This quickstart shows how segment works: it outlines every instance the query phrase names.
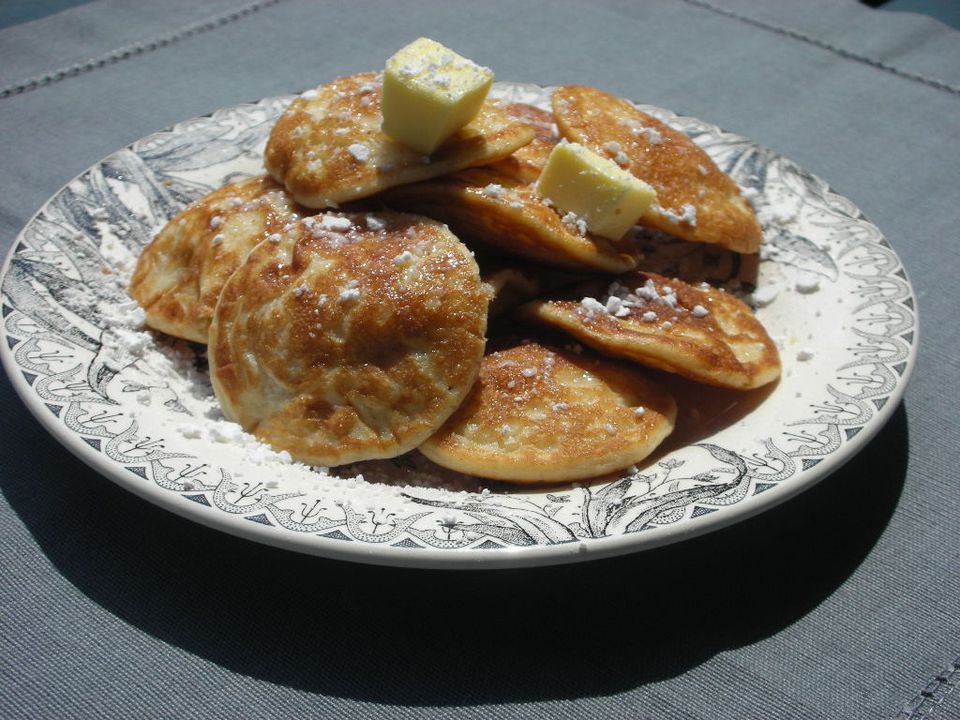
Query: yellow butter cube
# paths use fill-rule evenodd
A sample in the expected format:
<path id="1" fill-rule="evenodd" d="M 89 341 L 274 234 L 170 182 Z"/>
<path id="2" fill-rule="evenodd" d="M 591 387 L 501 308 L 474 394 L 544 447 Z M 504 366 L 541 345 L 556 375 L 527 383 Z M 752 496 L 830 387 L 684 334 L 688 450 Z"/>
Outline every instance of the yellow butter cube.
<path id="1" fill-rule="evenodd" d="M 420 38 L 400 50 L 387 61 L 383 79 L 381 106 L 383 119 L 382 128 L 384 133 L 424 154 L 430 154 L 447 138 L 472 120 L 478 113 L 486 97 L 493 80 L 493 72 L 427 38 Z"/>
<path id="2" fill-rule="evenodd" d="M 656 199 L 656 192 L 651 186 L 624 170 L 611 160 L 600 156 L 579 144 L 561 141 L 552 151 L 537 183 L 537 191 L 541 198 L 548 199 L 562 215 L 572 213 L 576 222 L 582 221 L 591 233 L 614 240 L 621 238 L 636 222 Z"/>

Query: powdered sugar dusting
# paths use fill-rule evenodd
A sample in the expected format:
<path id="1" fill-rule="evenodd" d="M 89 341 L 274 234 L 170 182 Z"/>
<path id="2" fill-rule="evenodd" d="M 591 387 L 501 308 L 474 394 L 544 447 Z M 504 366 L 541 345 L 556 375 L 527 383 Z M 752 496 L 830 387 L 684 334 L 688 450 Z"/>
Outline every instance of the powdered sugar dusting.
<path id="1" fill-rule="evenodd" d="M 293 460 L 288 452 L 275 450 L 225 417 L 212 388 L 203 347 L 150 330 L 144 323 L 144 312 L 132 299 L 118 300 L 118 289 L 124 295 L 137 258 L 115 234 L 104 232 L 101 244 L 101 255 L 113 270 L 105 286 L 84 291 L 98 296 L 84 301 L 96 305 L 102 327 L 102 351 L 120 370 L 112 382 L 118 389 L 110 395 L 120 398 L 124 412 L 146 443 L 155 438 L 200 460 L 186 463 L 191 476 L 178 479 L 180 490 L 213 490 L 226 477 L 211 472 L 215 463 L 228 472 L 233 482 L 264 488 L 283 497 L 320 493 L 330 502 L 361 509 L 406 503 L 405 493 L 416 486 L 421 496 L 428 487 L 443 497 L 466 498 L 482 488 L 451 473 L 436 475 L 432 468 L 400 471 L 388 461 L 370 461 L 332 470 L 308 466 Z M 353 227 L 349 219 L 328 214 L 317 221 L 315 225 L 336 233 Z M 339 298 L 348 302 L 360 294 L 355 284 L 347 284 Z M 290 290 L 295 297 L 306 297 L 310 290 L 303 284 Z"/>

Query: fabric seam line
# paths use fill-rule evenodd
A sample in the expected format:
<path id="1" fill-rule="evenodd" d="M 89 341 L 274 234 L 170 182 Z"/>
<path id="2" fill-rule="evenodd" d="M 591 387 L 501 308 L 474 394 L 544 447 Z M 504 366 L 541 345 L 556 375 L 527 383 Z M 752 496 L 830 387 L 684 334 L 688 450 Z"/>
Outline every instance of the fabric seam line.
<path id="1" fill-rule="evenodd" d="M 240 8 L 187 25 L 171 32 L 154 38 L 121 47 L 83 62 L 65 66 L 55 70 L 0 89 L 0 99 L 14 96 L 55 83 L 70 77 L 74 77 L 117 62 L 169 46 L 185 39 L 223 26 L 278 3 L 283 0 L 258 0 Z"/>
<path id="2" fill-rule="evenodd" d="M 743 14 L 717 6 L 705 0 L 680 0 L 685 3 L 747 24 L 809 44 L 837 55 L 845 59 L 855 61 L 905 79 L 920 83 L 953 95 L 960 95 L 960 88 L 941 80 L 903 70 L 871 57 L 850 51 L 836 45 L 823 41 L 790 28 L 759 20 Z"/>
<path id="3" fill-rule="evenodd" d="M 942 671 L 932 678 L 918 694 L 912 698 L 896 716 L 896 720 L 908 720 L 919 719 L 937 706 L 944 698 L 955 690 L 960 679 L 960 657 L 958 657 Z"/>

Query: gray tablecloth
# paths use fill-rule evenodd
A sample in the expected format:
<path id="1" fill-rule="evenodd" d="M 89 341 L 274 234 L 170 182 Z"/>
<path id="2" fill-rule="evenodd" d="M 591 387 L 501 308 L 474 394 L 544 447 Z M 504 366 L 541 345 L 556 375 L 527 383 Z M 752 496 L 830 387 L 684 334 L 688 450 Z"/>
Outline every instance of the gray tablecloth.
<path id="1" fill-rule="evenodd" d="M 412 2 L 209 1 L 169 0 L 141 3 L 102 0 L 0 31 L 0 245 L 5 253 L 26 221 L 60 186 L 103 156 L 157 129 L 219 107 L 306 88 L 342 74 L 379 67 L 391 52 L 418 35 L 429 35 L 495 68 L 499 77 L 545 84 L 580 82 L 711 121 L 783 153 L 830 182 L 880 227 L 903 259 L 919 296 L 922 341 L 919 361 L 905 401 L 879 436 L 841 471 L 789 503 L 737 526 L 677 546 L 590 564 L 508 572 L 429 572 L 349 565 L 271 549 L 205 529 L 147 504 L 89 470 L 40 429 L 4 378 L 0 383 L 0 569 L 0 716 L 7 718 L 423 717 L 876 718 L 960 718 L 960 541 L 960 448 L 955 397 L 960 377 L 957 276 L 960 101 L 960 35 L 920 15 L 876 12 L 854 2 L 763 3 L 747 0 Z"/>

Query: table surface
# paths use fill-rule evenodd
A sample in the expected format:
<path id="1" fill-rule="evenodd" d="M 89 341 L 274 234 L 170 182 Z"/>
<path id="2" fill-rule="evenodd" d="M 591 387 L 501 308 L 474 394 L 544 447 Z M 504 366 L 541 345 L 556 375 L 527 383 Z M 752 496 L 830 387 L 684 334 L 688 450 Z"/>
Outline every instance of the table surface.
<path id="1" fill-rule="evenodd" d="M 494 68 L 499 77 L 547 85 L 578 82 L 711 121 L 792 158 L 856 203 L 898 250 L 917 292 L 921 322 L 920 356 L 904 401 L 869 447 L 834 475 L 781 507 L 704 538 L 634 555 L 578 565 L 481 573 L 409 570 L 353 565 L 285 552 L 214 532 L 151 506 L 94 473 L 45 433 L 2 378 L 0 428 L 0 716 L 7 718 L 299 717 L 772 718 L 960 718 L 960 491 L 960 449 L 955 394 L 960 375 L 956 249 L 959 212 L 960 34 L 919 14 L 877 12 L 855 2 L 766 3 L 732 0 L 458 2 L 169 0 L 141 3 L 100 0 L 0 30 L 0 247 L 5 254 L 32 214 L 64 183 L 113 150 L 177 121 L 240 102 L 303 89 L 344 74 L 380 67 L 388 54 L 418 35 L 428 35 Z"/>

